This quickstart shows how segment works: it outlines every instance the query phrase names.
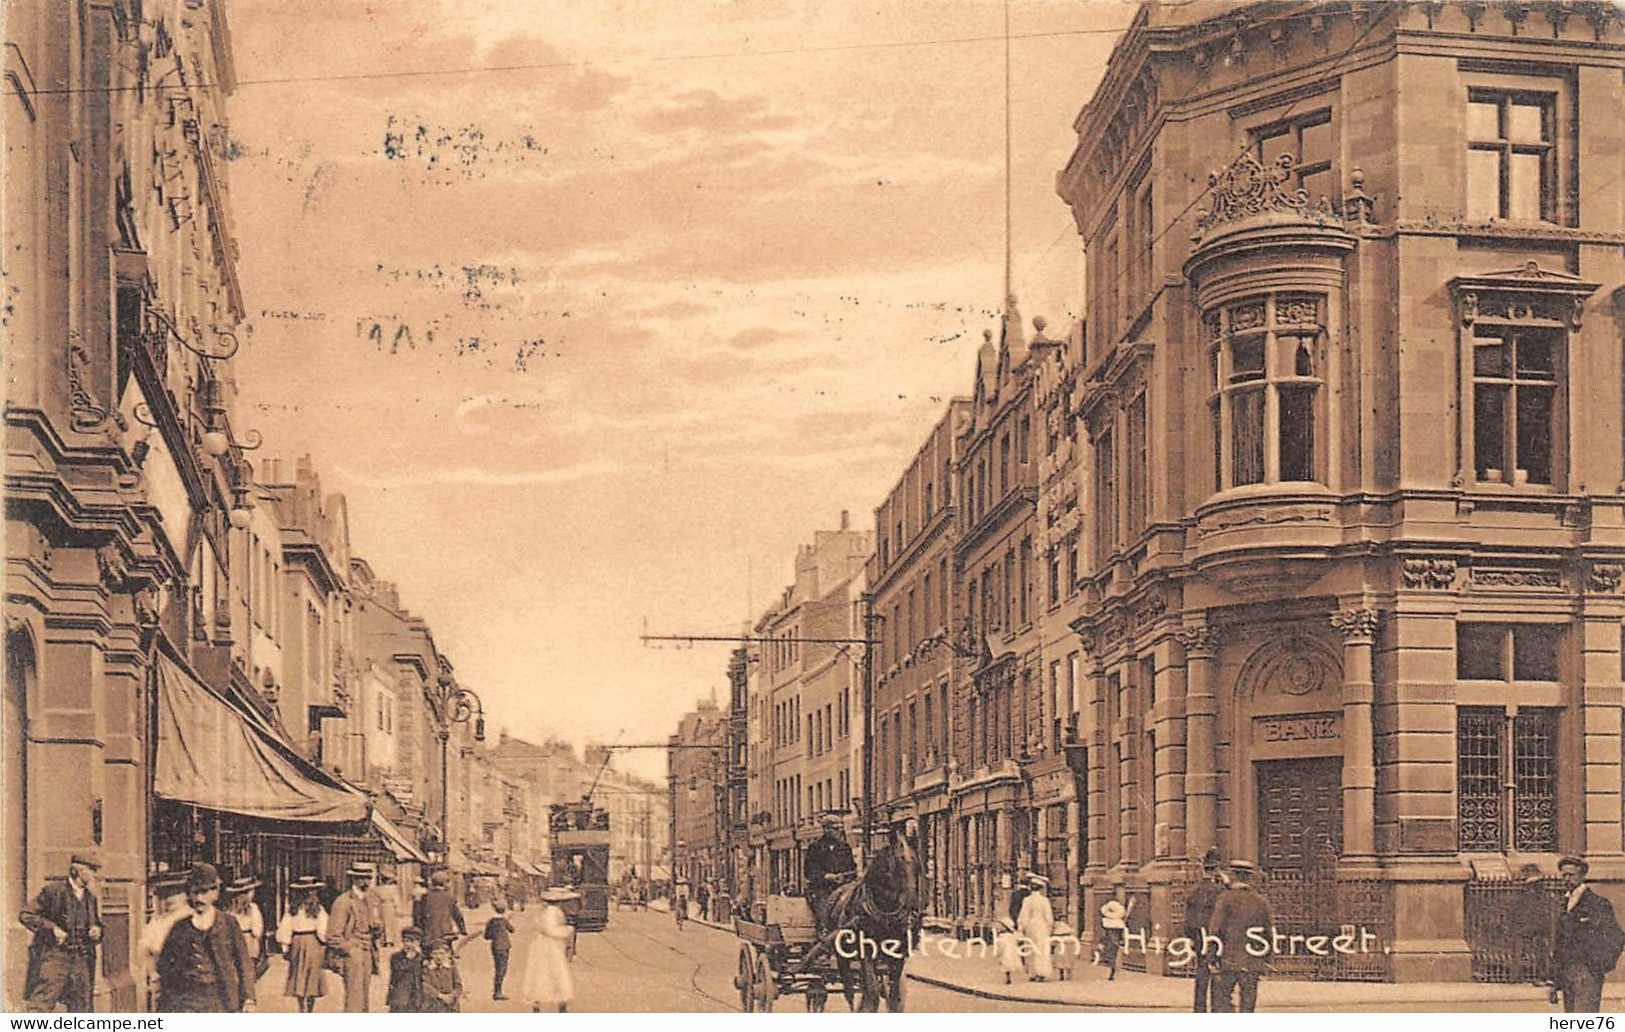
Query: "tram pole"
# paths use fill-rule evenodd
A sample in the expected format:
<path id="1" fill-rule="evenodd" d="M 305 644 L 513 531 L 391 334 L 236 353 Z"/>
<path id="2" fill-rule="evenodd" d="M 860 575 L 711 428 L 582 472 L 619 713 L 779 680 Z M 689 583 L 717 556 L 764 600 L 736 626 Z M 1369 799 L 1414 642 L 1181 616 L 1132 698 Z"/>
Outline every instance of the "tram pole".
<path id="1" fill-rule="evenodd" d="M 874 793 L 873 788 L 873 765 L 874 743 L 873 710 L 874 654 L 876 643 L 875 626 L 880 619 L 873 611 L 873 594 L 866 592 L 862 595 L 864 640 L 862 703 L 863 707 L 862 832 L 861 845 L 865 868 L 869 864 L 872 846 Z"/>

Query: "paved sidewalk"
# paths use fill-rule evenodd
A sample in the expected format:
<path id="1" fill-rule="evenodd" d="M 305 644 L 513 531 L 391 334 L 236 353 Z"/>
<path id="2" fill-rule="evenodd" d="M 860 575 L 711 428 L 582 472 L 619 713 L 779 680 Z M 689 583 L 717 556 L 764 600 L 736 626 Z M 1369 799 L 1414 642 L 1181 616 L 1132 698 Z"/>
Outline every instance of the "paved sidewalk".
<path id="1" fill-rule="evenodd" d="M 470 938 L 463 942 L 458 953 L 458 967 L 465 987 L 464 1010 L 479 1012 L 503 1011 L 529 1012 L 529 1004 L 519 999 L 497 1002 L 490 999 L 492 962 L 489 946 L 483 939 L 484 926 L 494 912 L 488 905 L 463 911 Z M 297 1002 L 284 994 L 288 965 L 281 955 L 273 955 L 268 971 L 257 983 L 258 1011 L 265 1013 L 297 1013 Z M 516 926 L 514 964 L 510 966 L 510 983 L 517 983 L 528 944 L 539 909 L 534 907 L 524 911 L 511 911 L 510 916 Z M 388 1012 L 385 1002 L 389 977 L 389 959 L 398 945 L 381 950 L 380 963 L 381 973 L 373 977 L 370 988 L 371 1009 L 373 1013 Z M 316 1014 L 342 1013 L 343 983 L 339 975 L 329 972 L 325 976 L 326 994 L 317 1001 Z"/>
<path id="2" fill-rule="evenodd" d="M 1193 1004 L 1193 980 L 1123 971 L 1108 982 L 1106 969 L 1090 964 L 1088 951 L 1077 958 L 1073 980 L 1030 982 L 1018 971 L 1009 985 L 989 946 L 984 956 L 979 947 L 927 934 L 906 966 L 910 978 L 923 983 L 991 999 L 1031 1003 L 1066 1004 L 1099 1009 L 1190 1012 Z M 1265 978 L 1260 985 L 1260 1009 L 1304 1009 L 1328 1011 L 1349 1007 L 1392 1009 L 1428 1004 L 1445 1009 L 1452 1003 L 1546 1005 L 1546 988 L 1537 986 L 1466 983 L 1372 983 L 1291 981 Z M 1604 1006 L 1615 1011 L 1625 1005 L 1625 979 L 1615 979 L 1605 986 Z M 949 955 L 943 943 L 952 943 L 958 958 Z"/>

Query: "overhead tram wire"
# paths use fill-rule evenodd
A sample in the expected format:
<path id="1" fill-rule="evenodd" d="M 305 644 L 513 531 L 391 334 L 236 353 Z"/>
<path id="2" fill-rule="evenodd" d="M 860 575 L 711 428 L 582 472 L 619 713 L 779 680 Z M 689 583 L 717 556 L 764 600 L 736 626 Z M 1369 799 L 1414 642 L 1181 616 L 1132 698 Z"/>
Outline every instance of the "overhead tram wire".
<path id="1" fill-rule="evenodd" d="M 1145 244 L 1145 254 L 1149 256 L 1155 246 L 1199 204 L 1209 196 L 1213 187 L 1209 184 L 1201 189 L 1196 196 Z M 1327 71 L 1334 71 L 1362 45 L 1383 18 L 1387 9 L 1379 6 L 1370 10 L 1370 22 L 1351 45 L 1333 62 Z M 1031 277 L 1054 249 L 1069 233 L 1076 232 L 1076 225 L 1065 225 L 1042 253 L 1025 268 L 1021 275 L 1023 282 Z M 1298 98 L 1289 104 L 1281 116 L 1283 120 L 1291 116 L 1302 98 Z M 1249 140 L 1227 164 L 1237 161 L 1250 150 L 1253 145 Z M 1180 104 L 1196 94 L 1194 88 L 1174 102 Z M 1279 20 L 1286 21 L 1313 16 L 1315 11 Z"/>
<path id="2" fill-rule="evenodd" d="M 1145 246 L 1146 256 L 1193 209 L 1209 196 L 1212 189 L 1211 184 L 1206 186 L 1159 231 L 1151 239 Z M 1328 71 L 1335 70 L 1362 45 L 1376 26 L 1381 22 L 1384 8 L 1373 8 L 1371 21 L 1348 49 L 1333 62 Z M 1069 224 L 1063 228 L 1040 255 L 1025 268 L 1021 275 L 1023 281 L 1029 279 L 1058 244 L 1069 234 L 1077 231 L 1075 226 Z M 1289 104 L 1281 116 L 1282 120 L 1289 118 L 1303 98 L 1299 98 Z M 1230 163 L 1240 159 L 1253 147 L 1250 141 L 1235 154 Z M 1181 103 L 1195 94 L 1193 90 L 1174 102 Z"/>
<path id="3" fill-rule="evenodd" d="M 1334 71 L 1358 49 L 1387 15 L 1388 7 L 1378 5 L 1369 12 L 1370 22 L 1350 46 L 1328 67 L 1327 72 Z M 1164 237 L 1193 209 L 1211 194 L 1214 185 L 1210 182 L 1145 245 L 1145 252 L 1148 256 L 1157 243 Z M 1226 164 L 1232 164 L 1250 151 L 1254 144 L 1250 139 Z M 1289 104 L 1280 117 L 1279 121 L 1289 118 L 1303 98 L 1299 97 Z M 1195 93 L 1194 89 L 1175 102 L 1183 102 Z"/>
<path id="4" fill-rule="evenodd" d="M 232 83 L 233 90 L 251 86 L 314 84 L 328 82 L 375 81 L 475 74 L 489 74 L 528 71 L 580 70 L 609 68 L 620 64 L 690 62 L 909 48 L 916 47 L 961 45 L 1005 41 L 1004 35 L 992 35 L 838 44 L 820 46 L 629 57 L 616 61 L 553 61 L 491 66 L 468 66 L 452 68 L 241 79 Z M 132 85 L 109 87 L 69 87 L 26 90 L 25 94 L 32 97 L 94 93 L 133 92 L 143 87 Z M 1125 32 L 1124 28 L 1097 28 L 1047 31 L 1015 35 L 1014 39 L 1035 39 L 1118 34 Z M 173 84 L 149 84 L 145 88 L 155 90 L 217 89 L 221 83 Z"/>
<path id="5" fill-rule="evenodd" d="M 549 61 L 490 66 L 464 66 L 451 68 L 239 79 L 231 84 L 234 90 L 252 86 L 297 85 L 330 82 L 374 81 L 514 72 L 602 69 L 627 64 L 711 61 L 940 46 L 1023 40 L 1119 35 L 1126 33 L 1127 28 L 1085 28 L 1023 33 L 838 44 L 821 46 L 626 57 L 615 61 Z M 101 93 L 133 92 L 144 88 L 156 91 L 221 88 L 221 82 L 208 82 L 191 84 L 175 83 L 101 87 L 38 88 L 19 91 L 30 97 Z M 1285 16 L 1276 22 L 1289 22 L 1322 15 L 1313 11 Z"/>

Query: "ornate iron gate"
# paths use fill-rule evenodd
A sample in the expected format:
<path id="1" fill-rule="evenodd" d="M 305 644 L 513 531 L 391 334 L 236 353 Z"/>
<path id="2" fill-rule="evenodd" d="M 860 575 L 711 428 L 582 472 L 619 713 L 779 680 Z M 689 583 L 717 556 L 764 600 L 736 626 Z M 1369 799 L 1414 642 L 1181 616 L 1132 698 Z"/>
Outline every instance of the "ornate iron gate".
<path id="1" fill-rule="evenodd" d="M 1560 879 L 1545 879 L 1530 883 L 1509 879 L 1479 879 L 1464 885 L 1464 931 L 1471 955 L 1471 973 L 1474 982 L 1522 984 L 1544 982 L 1548 977 L 1555 923 L 1565 894 Z"/>

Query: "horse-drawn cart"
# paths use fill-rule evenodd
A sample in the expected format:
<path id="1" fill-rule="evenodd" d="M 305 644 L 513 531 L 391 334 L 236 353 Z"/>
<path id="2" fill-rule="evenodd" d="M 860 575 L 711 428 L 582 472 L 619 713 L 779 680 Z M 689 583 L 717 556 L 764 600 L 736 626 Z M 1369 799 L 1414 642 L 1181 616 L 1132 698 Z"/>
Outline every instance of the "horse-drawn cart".
<path id="1" fill-rule="evenodd" d="M 827 942 L 820 951 L 811 908 L 805 898 L 773 896 L 768 901 L 764 922 L 735 917 L 735 931 L 740 941 L 738 967 L 734 985 L 739 989 L 743 1012 L 771 1012 L 780 996 L 803 995 L 808 1012 L 823 1011 L 831 989 L 850 994 L 835 954 Z"/>

